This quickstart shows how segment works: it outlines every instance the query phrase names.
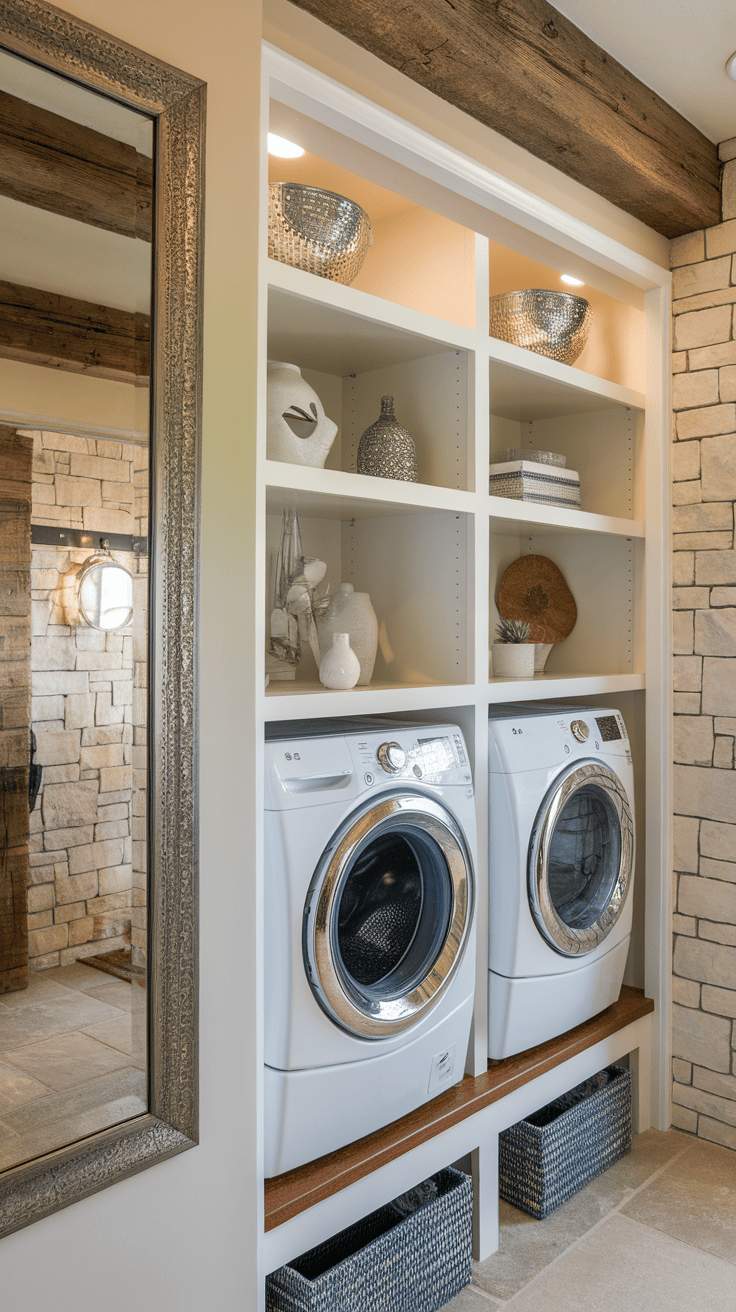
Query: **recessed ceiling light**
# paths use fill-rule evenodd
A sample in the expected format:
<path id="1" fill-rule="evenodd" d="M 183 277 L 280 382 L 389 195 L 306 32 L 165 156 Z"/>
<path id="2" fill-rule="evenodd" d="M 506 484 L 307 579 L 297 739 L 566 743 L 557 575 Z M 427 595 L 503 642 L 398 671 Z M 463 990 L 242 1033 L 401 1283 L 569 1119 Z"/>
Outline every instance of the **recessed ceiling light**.
<path id="1" fill-rule="evenodd" d="M 732 79 L 736 81 L 736 52 L 734 52 L 726 62 L 726 72 Z"/>
<path id="2" fill-rule="evenodd" d="M 303 148 L 275 134 L 268 132 L 268 153 L 281 158 L 296 158 L 302 156 L 305 152 Z"/>
<path id="3" fill-rule="evenodd" d="M 575 278 L 569 275 L 562 274 L 560 280 L 569 285 L 574 286 L 582 286 L 584 285 L 583 281 Z"/>

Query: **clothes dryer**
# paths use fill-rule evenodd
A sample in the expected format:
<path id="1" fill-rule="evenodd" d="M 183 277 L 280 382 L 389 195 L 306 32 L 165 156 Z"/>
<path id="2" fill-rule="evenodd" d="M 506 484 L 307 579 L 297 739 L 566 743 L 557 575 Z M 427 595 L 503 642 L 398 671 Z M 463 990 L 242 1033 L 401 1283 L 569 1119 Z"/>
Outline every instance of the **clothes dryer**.
<path id="1" fill-rule="evenodd" d="M 495 708 L 489 721 L 489 918 L 489 1054 L 499 1060 L 547 1041 L 602 1011 L 618 999 L 625 969 L 632 923 L 632 888 L 635 846 L 632 757 L 624 719 L 617 710 L 512 704 L 501 711 Z"/>
<path id="2" fill-rule="evenodd" d="M 265 1175 L 276 1175 L 341 1147 L 406 1114 L 459 1081 L 463 1075 L 473 1007 L 476 832 L 472 776 L 461 731 L 454 725 L 426 726 L 345 720 L 318 725 L 312 722 L 272 726 L 266 742 L 265 919 Z"/>

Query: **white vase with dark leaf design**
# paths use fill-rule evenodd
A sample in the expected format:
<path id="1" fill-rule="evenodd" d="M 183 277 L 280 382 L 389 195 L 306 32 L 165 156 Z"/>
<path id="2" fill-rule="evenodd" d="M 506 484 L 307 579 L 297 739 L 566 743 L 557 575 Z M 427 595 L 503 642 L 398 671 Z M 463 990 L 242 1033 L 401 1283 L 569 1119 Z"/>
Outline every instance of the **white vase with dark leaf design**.
<path id="1" fill-rule="evenodd" d="M 269 361 L 267 383 L 267 459 L 319 468 L 323 468 L 337 432 L 337 424 L 326 416 L 322 403 L 318 395 L 302 376 L 299 366 L 285 362 Z"/>

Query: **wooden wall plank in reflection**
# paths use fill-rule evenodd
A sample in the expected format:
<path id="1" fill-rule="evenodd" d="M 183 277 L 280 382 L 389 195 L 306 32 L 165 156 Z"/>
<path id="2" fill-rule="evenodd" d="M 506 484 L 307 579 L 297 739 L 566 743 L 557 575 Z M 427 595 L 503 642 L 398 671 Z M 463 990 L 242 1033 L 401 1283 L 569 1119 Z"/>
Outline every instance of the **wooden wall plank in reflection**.
<path id="1" fill-rule="evenodd" d="M 29 874 L 29 828 L 28 785 L 30 734 L 31 628 L 30 543 L 33 441 L 9 428 L 0 425 L 0 994 L 28 987 L 27 889 Z"/>
<path id="2" fill-rule="evenodd" d="M 150 317 L 0 280 L 0 357 L 78 372 L 113 380 L 147 385 L 150 366 Z"/>
<path id="3" fill-rule="evenodd" d="M 151 241 L 153 180 L 152 160 L 136 151 L 134 147 L 0 91 L 0 193 L 18 201 L 130 237 Z"/>

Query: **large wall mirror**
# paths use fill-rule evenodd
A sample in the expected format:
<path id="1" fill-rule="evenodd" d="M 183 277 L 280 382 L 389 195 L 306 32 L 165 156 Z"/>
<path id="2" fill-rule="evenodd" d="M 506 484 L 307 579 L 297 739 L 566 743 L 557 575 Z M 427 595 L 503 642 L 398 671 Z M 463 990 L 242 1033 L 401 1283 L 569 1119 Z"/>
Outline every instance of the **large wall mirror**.
<path id="1" fill-rule="evenodd" d="M 0 1235 L 196 1143 L 196 818 L 195 658 L 200 330 L 203 84 L 38 1 L 13 0 L 0 6 L 0 556 Z"/>

